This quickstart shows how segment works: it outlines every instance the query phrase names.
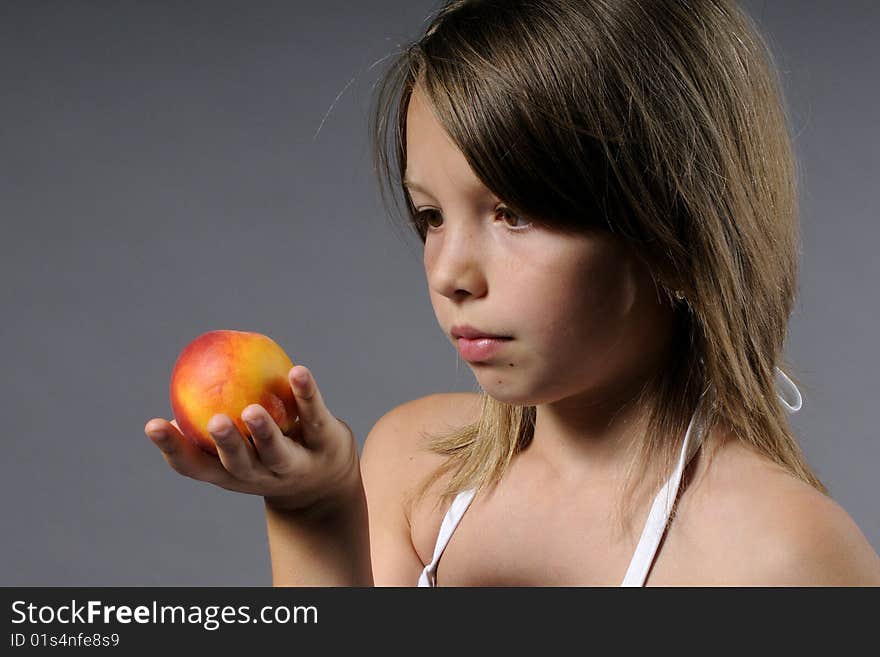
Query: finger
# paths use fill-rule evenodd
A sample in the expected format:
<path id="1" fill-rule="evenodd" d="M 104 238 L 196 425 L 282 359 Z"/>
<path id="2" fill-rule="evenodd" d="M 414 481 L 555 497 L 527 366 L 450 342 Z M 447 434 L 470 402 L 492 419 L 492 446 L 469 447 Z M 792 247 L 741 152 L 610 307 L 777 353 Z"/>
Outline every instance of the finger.
<path id="1" fill-rule="evenodd" d="M 260 404 L 251 404 L 242 411 L 241 417 L 247 425 L 254 439 L 258 459 L 268 470 L 277 475 L 284 476 L 303 469 L 309 456 L 306 449 L 291 438 L 283 434 L 275 421 Z"/>
<path id="2" fill-rule="evenodd" d="M 229 472 L 225 470 L 221 462 L 195 445 L 181 433 L 175 421 L 169 422 L 160 418 L 156 418 L 149 421 L 144 429 L 145 433 L 157 447 L 161 450 L 163 457 L 170 467 L 182 475 L 226 488 L 235 486 L 235 480 Z"/>
<path id="3" fill-rule="evenodd" d="M 247 438 L 243 437 L 233 422 L 224 414 L 216 414 L 209 419 L 207 426 L 208 431 L 217 447 L 219 459 L 228 472 L 241 481 L 250 481 L 255 478 L 258 461 L 255 449 Z"/>
<path id="4" fill-rule="evenodd" d="M 323 445 L 323 433 L 330 421 L 335 421 L 334 417 L 327 408 L 321 394 L 311 373 L 307 368 L 298 364 L 289 371 L 288 378 L 297 402 L 299 417 L 299 424 L 305 444 L 309 447 L 316 448 Z"/>

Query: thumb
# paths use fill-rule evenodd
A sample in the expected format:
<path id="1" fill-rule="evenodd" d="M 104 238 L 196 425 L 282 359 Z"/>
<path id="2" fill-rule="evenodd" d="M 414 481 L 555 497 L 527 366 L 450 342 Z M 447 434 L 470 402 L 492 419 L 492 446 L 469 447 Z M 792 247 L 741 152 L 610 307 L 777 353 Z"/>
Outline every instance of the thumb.
<path id="1" fill-rule="evenodd" d="M 325 442 L 322 434 L 334 417 L 327 408 L 320 392 L 310 371 L 302 365 L 296 365 L 289 371 L 288 378 L 297 403 L 300 428 L 303 432 L 306 442 L 318 446 Z"/>

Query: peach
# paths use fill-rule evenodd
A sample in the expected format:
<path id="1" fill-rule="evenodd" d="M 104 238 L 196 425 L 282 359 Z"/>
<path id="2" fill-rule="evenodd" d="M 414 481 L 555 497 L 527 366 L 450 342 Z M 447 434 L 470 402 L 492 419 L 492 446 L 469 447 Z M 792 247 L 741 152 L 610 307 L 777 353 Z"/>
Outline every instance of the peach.
<path id="1" fill-rule="evenodd" d="M 240 416 L 243 410 L 250 404 L 259 404 L 269 413 L 284 434 L 289 434 L 294 427 L 298 409 L 287 375 L 294 364 L 282 348 L 268 336 L 259 333 L 233 330 L 214 330 L 198 336 L 183 349 L 174 365 L 169 388 L 172 411 L 182 434 L 202 450 L 217 456 L 216 446 L 207 428 L 208 421 L 215 414 L 226 414 L 234 423 L 242 436 L 249 437 L 251 432 Z"/>

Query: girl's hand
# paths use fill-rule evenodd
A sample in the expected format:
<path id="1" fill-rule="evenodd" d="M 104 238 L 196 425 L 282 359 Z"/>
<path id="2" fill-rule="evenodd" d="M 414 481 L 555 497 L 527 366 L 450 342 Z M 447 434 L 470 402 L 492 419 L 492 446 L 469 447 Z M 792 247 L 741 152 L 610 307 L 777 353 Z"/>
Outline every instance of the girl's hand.
<path id="1" fill-rule="evenodd" d="M 240 434 L 227 415 L 217 414 L 208 421 L 208 430 L 217 446 L 219 458 L 204 451 L 184 437 L 175 421 L 153 418 L 145 425 L 144 432 L 160 449 L 166 462 L 179 474 L 233 491 L 263 496 L 268 504 L 280 510 L 324 510 L 344 503 L 360 481 L 358 455 L 354 434 L 347 424 L 330 413 L 308 369 L 298 364 L 289 371 L 288 379 L 297 402 L 299 417 L 290 436 L 283 434 L 268 412 L 258 404 L 251 404 L 242 411 L 241 417 L 254 436 L 253 444 Z M 305 384 L 299 384 L 293 376 L 307 374 Z"/>

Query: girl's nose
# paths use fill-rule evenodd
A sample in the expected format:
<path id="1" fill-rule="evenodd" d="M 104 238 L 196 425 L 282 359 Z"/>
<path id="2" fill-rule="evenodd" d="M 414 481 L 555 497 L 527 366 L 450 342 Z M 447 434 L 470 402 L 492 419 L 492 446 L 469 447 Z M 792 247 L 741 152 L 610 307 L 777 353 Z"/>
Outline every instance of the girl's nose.
<path id="1" fill-rule="evenodd" d="M 485 250 L 468 230 L 459 229 L 455 231 L 447 231 L 441 240 L 425 248 L 425 267 L 429 285 L 432 290 L 448 298 L 458 300 L 467 296 L 482 296 L 486 292 L 487 282 L 485 271 Z"/>

